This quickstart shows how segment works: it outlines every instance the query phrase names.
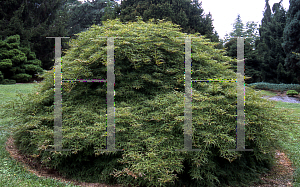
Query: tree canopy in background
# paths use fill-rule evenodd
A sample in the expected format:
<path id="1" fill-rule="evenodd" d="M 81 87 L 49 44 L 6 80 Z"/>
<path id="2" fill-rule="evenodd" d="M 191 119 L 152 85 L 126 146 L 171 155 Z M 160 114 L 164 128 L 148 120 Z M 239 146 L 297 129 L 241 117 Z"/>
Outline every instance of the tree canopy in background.
<path id="1" fill-rule="evenodd" d="M 127 21 L 135 19 L 135 16 L 130 17 L 131 14 L 135 14 L 134 11 L 129 11 L 135 8 L 148 19 L 153 17 L 162 19 L 165 16 L 169 16 L 169 19 L 182 26 L 184 32 L 194 33 L 198 32 L 209 37 L 212 41 L 219 42 L 217 33 L 214 30 L 212 22 L 211 14 L 204 16 L 203 11 L 200 4 L 196 1 L 179 0 L 175 2 L 170 1 L 157 2 L 153 1 L 136 1 L 131 5 L 129 1 L 123 1 L 121 7 L 115 1 L 109 0 L 97 0 L 83 3 L 76 0 L 51 0 L 47 1 L 35 0 L 28 1 L 28 0 L 19 1 L 11 0 L 4 0 L 0 7 L 1 12 L 0 15 L 0 37 L 4 39 L 9 36 L 19 34 L 21 41 L 21 45 L 30 46 L 31 50 L 36 53 L 38 59 L 42 61 L 42 65 L 43 69 L 49 70 L 53 67 L 54 61 L 54 46 L 55 40 L 46 38 L 50 36 L 54 37 L 69 36 L 73 39 L 77 37 L 74 34 L 86 31 L 92 24 L 101 25 L 102 21 L 109 19 L 121 18 L 121 21 L 125 16 Z M 62 39 L 62 46 L 63 52 L 69 48 L 68 43 L 70 39 Z M 223 48 L 220 44 L 218 48 Z M 177 12 L 180 12 L 179 17 Z M 158 13 L 157 8 L 160 10 Z M 149 7 L 151 3 L 151 9 Z"/>
<path id="2" fill-rule="evenodd" d="M 54 39 L 48 39 L 44 37 L 49 36 L 67 36 L 66 23 L 66 14 L 62 11 L 61 7 L 65 0 L 50 0 L 46 1 L 36 0 L 25 0 L 21 1 L 7 0 L 3 0 L 0 5 L 1 12 L 0 23 L 0 35 L 3 40 L 8 37 L 16 34 L 20 36 L 20 45 L 28 46 L 29 44 L 31 50 L 36 53 L 38 59 L 42 61 L 42 65 L 43 69 L 50 68 L 54 63 Z"/>
<path id="3" fill-rule="evenodd" d="M 213 21 L 211 13 L 204 15 L 204 11 L 200 3 L 196 0 L 164 0 L 160 1 L 154 0 L 132 0 L 122 1 L 120 5 L 112 0 L 94 0 L 91 2 L 80 2 L 76 0 L 51 0 L 47 1 L 37 0 L 24 0 L 20 1 L 14 0 L 3 0 L 0 6 L 0 39 L 4 40 L 6 38 L 13 35 L 20 35 L 20 46 L 30 47 L 31 51 L 35 52 L 37 59 L 42 60 L 42 69 L 49 70 L 54 66 L 54 47 L 55 39 L 44 38 L 47 36 L 70 36 L 72 40 L 76 38 L 76 33 L 87 31 L 93 24 L 98 25 L 102 25 L 103 20 L 119 18 L 121 22 L 136 21 L 136 16 L 141 16 L 145 22 L 151 18 L 168 20 L 178 25 L 182 28 L 181 32 L 194 34 L 198 32 L 216 43 L 215 48 L 223 49 L 223 43 L 226 43 L 225 47 L 228 55 L 236 59 L 236 39 L 230 38 L 235 36 L 252 37 L 245 40 L 245 74 L 253 78 L 248 83 L 261 81 L 277 83 L 300 83 L 299 68 L 300 63 L 296 53 L 299 52 L 299 44 L 296 42 L 299 35 L 299 18 L 295 17 L 298 13 L 299 4 L 296 0 L 291 1 L 291 10 L 287 16 L 280 2 L 274 4 L 271 10 L 268 0 L 266 0 L 264 15 L 259 30 L 259 36 L 256 34 L 257 30 L 255 22 L 249 22 L 244 26 L 239 16 L 234 26 L 233 32 L 228 35 L 225 41 L 219 39 L 218 35 L 213 26 Z M 70 39 L 62 39 L 62 56 L 69 47 L 68 43 Z M 233 68 L 236 72 L 236 66 L 234 63 Z M 285 38 L 283 38 L 283 29 L 285 33 Z"/>
<path id="4" fill-rule="evenodd" d="M 300 34 L 300 0 L 290 0 L 290 5 L 289 9 L 287 13 L 287 18 L 286 23 L 283 34 L 283 41 L 282 46 L 286 55 L 285 63 L 284 66 L 294 73 L 297 78 L 297 79 L 300 84 L 300 60 L 299 55 L 295 54 L 300 52 L 300 40 L 299 42 Z"/>
<path id="5" fill-rule="evenodd" d="M 253 78 L 245 81 L 246 83 L 261 82 L 261 81 L 273 83 L 300 83 L 296 78 L 294 70 L 288 67 L 284 66 L 284 62 L 286 55 L 281 45 L 283 41 L 283 33 L 286 23 L 286 13 L 282 6 L 281 1 L 279 3 L 275 3 L 272 8 L 273 15 L 268 0 L 266 0 L 266 4 L 265 9 L 259 30 L 259 36 L 257 33 L 256 24 L 253 22 L 247 22 L 247 25 L 245 29 L 239 14 L 234 25 L 233 30 L 225 40 L 225 48 L 227 52 L 227 55 L 236 58 L 237 56 L 237 50 L 236 45 L 237 39 L 231 38 L 236 36 L 246 37 L 244 49 L 245 61 L 245 75 Z"/>
<path id="6" fill-rule="evenodd" d="M 21 1 L 11 0 L 3 0 L 0 5 L 0 39 L 4 40 L 8 37 L 16 34 L 20 36 L 20 46 L 29 46 L 31 51 L 35 52 L 37 59 L 41 60 L 43 69 L 48 70 L 52 68 L 54 64 L 54 48 L 55 40 L 45 37 L 53 37 L 72 36 L 76 33 L 84 31 L 93 24 L 101 24 L 101 19 L 108 18 L 112 18 L 113 12 L 106 6 L 112 6 L 112 1 L 107 3 L 101 0 L 90 3 L 82 3 L 76 0 L 51 0 L 47 1 L 37 0 L 25 0 Z M 69 47 L 68 45 L 69 39 L 62 39 L 62 45 L 63 51 Z M 84 14 L 86 10 L 88 14 Z M 81 23 L 79 25 L 76 20 Z M 104 9 L 107 11 L 104 14 Z"/>
<path id="7" fill-rule="evenodd" d="M 208 15 L 204 15 L 204 11 L 201 6 L 202 2 L 198 3 L 198 0 L 189 1 L 191 0 L 164 0 L 160 1 L 154 0 L 129 0 L 125 1 L 122 1 L 120 6 L 116 8 L 117 12 L 121 14 L 117 16 L 120 20 L 122 22 L 136 21 L 136 16 L 141 16 L 144 22 L 152 18 L 155 20 L 160 19 L 164 19 L 167 21 L 171 21 L 176 24 L 181 26 L 182 29 L 181 32 L 193 34 L 197 32 L 209 38 L 213 42 L 219 42 L 219 37 L 217 33 L 214 29 L 212 22 L 212 15 L 209 13 Z M 222 48 L 220 44 L 218 48 Z"/>
<path id="8" fill-rule="evenodd" d="M 16 81 L 21 82 L 27 82 L 36 72 L 43 73 L 43 69 L 41 67 L 41 61 L 37 59 L 35 53 L 31 52 L 29 47 L 20 47 L 20 35 L 15 35 L 13 36 L 7 37 L 4 41 L 0 40 L 0 84 L 16 83 Z"/>
<path id="9" fill-rule="evenodd" d="M 102 25 L 102 21 L 107 19 L 111 19 L 115 18 L 114 6 L 115 8 L 119 4 L 115 2 L 110 0 L 98 0 L 90 2 L 89 1 L 82 3 L 76 0 L 70 0 L 73 2 L 71 3 L 70 3 L 65 6 L 65 10 L 67 13 L 69 17 L 68 24 L 67 29 L 68 27 L 68 33 L 70 36 L 74 36 L 74 34 L 79 33 L 83 31 L 85 31 L 94 24 L 97 25 Z"/>
<path id="10" fill-rule="evenodd" d="M 230 34 L 226 34 L 225 42 L 226 42 L 224 46 L 226 51 L 226 55 L 227 55 L 236 59 L 237 57 L 237 38 L 233 38 L 236 37 L 247 37 L 244 41 L 244 48 L 245 66 L 245 70 L 246 80 L 247 80 L 251 77 L 250 81 L 244 81 L 248 83 L 253 82 L 254 78 L 256 80 L 259 75 L 259 69 L 258 71 L 259 64 L 255 61 L 254 52 L 253 54 L 255 47 L 255 40 L 257 40 L 258 36 L 257 23 L 256 25 L 253 21 L 251 22 L 247 22 L 246 26 L 245 28 L 240 15 L 238 15 L 236 20 L 234 24 L 233 25 L 233 30 Z M 234 65 L 233 63 L 233 69 L 236 73 L 237 70 L 236 61 Z"/>
<path id="11" fill-rule="evenodd" d="M 74 34 L 87 31 L 92 25 L 102 25 L 102 21 L 109 19 L 113 19 L 116 17 L 115 8 L 115 7 L 120 6 L 115 2 L 111 0 L 95 0 L 91 2 L 87 1 L 88 2 L 80 2 L 76 0 L 68 0 L 68 4 L 67 2 L 63 7 L 64 11 L 66 14 L 67 23 L 68 23 L 66 27 L 68 31 L 66 35 L 70 37 L 70 39 L 67 39 L 66 38 L 65 46 L 62 51 L 66 51 L 69 47 L 68 43 L 71 39 L 75 39 L 78 37 Z M 62 56 L 64 55 L 63 53 Z"/>
<path id="12" fill-rule="evenodd" d="M 258 60 L 261 62 L 260 65 L 262 79 L 264 82 L 277 83 L 296 83 L 297 80 L 294 79 L 294 77 L 289 68 L 284 68 L 283 66 L 286 55 L 281 45 L 283 41 L 283 32 L 286 22 L 286 13 L 280 1 L 279 3 L 274 3 L 272 10 L 273 14 L 270 15 L 271 10 L 269 5 L 268 0 L 266 0 L 266 9 L 264 14 L 264 18 L 262 20 L 262 24 L 259 30 L 260 32 L 260 39 L 256 42 L 257 50 L 256 55 Z"/>

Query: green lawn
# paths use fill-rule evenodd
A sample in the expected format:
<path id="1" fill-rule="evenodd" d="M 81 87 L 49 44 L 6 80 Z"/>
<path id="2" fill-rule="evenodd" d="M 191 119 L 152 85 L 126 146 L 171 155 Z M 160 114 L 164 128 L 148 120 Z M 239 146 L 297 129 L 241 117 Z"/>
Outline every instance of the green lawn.
<path id="1" fill-rule="evenodd" d="M 294 177 L 293 186 L 296 187 L 300 187 L 300 146 L 299 142 L 300 138 L 300 104 L 298 103 L 292 103 L 282 102 L 278 101 L 275 107 L 278 108 L 283 107 L 289 110 L 290 110 L 289 115 L 288 117 L 293 121 L 294 125 L 293 127 L 289 127 L 285 128 L 286 132 L 291 136 L 287 139 L 285 139 L 281 137 L 278 137 L 280 144 L 280 145 L 282 149 L 291 161 L 296 169 L 294 172 Z M 272 92 L 261 90 L 261 94 L 271 96 L 276 96 L 276 94 Z"/>
<path id="2" fill-rule="evenodd" d="M 0 187 L 10 187 L 14 186 L 15 187 L 26 187 L 26 186 L 30 187 L 35 186 L 35 187 L 42 186 L 40 187 L 51 186 L 55 187 L 76 186 L 74 185 L 69 185 L 65 183 L 60 182 L 57 180 L 50 179 L 40 178 L 26 170 L 22 165 L 12 158 L 11 158 L 9 154 L 5 148 L 5 144 L 10 134 L 10 127 L 11 127 L 10 123 L 13 119 L 13 117 L 0 117 L 0 146 L 1 144 L 0 151 Z M 0 99 L 1 97 L 0 105 L 9 102 L 13 100 L 17 100 L 18 102 L 22 102 L 22 99 L 17 96 L 18 92 L 25 94 L 34 91 L 34 84 L 18 84 L 14 85 L 0 85 Z M 5 114 L 10 110 L 0 107 L 0 115 Z"/>
<path id="3" fill-rule="evenodd" d="M 11 125 L 10 122 L 15 118 L 8 115 L 10 110 L 14 107 L 12 103 L 11 109 L 0 107 L 0 116 L 2 116 L 0 119 L 0 138 L 1 145 L 0 150 L 0 162 L 2 163 L 0 166 L 0 187 L 5 186 L 50 186 L 75 186 L 60 182 L 57 180 L 40 178 L 29 172 L 25 170 L 23 166 L 9 156 L 9 154 L 5 148 L 5 143 L 11 132 L 10 129 Z M 283 107 L 291 110 L 288 117 L 293 121 L 294 125 L 291 129 L 290 127 L 286 128 L 290 136 L 288 139 L 283 139 L 282 137 L 278 137 L 282 149 L 293 163 L 296 169 L 294 175 L 294 181 L 293 186 L 300 186 L 300 147 L 299 143 L 300 137 L 300 104 L 287 103 L 281 102 L 277 102 L 276 108 Z M 32 84 L 1 85 L 0 86 L 0 94 L 1 98 L 0 105 L 3 104 L 9 103 L 14 100 L 22 104 L 22 94 L 30 93 L 35 91 L 35 83 Z M 265 95 L 269 95 L 271 96 L 276 94 L 262 90 L 261 92 Z M 17 95 L 21 92 L 21 98 Z"/>

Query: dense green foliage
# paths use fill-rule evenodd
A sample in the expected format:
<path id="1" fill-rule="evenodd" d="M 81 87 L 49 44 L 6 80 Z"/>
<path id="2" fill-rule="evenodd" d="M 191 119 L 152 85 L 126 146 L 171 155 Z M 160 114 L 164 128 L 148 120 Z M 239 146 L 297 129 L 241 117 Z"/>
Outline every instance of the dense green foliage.
<path id="1" fill-rule="evenodd" d="M 43 69 L 47 69 L 52 67 L 54 63 L 54 52 L 53 47 L 55 43 L 55 39 L 48 39 L 45 37 L 56 36 L 67 36 L 67 14 L 63 10 L 63 5 L 67 0 L 53 0 L 43 1 L 37 0 L 23 1 L 19 1 L 3 0 L 0 5 L 0 9 L 4 11 L 1 12 L 3 17 L 0 17 L 0 36 L 3 40 L 8 37 L 14 35 L 20 35 L 20 44 L 26 46 L 30 46 L 30 50 L 36 53 L 37 59 L 41 60 Z M 64 49 L 67 45 L 63 43 L 63 47 Z M 66 38 L 61 41 L 66 41 Z"/>
<path id="2" fill-rule="evenodd" d="M 291 96 L 295 95 L 298 95 L 299 93 L 297 91 L 293 90 L 289 90 L 285 93 L 288 95 L 293 95 Z"/>
<path id="3" fill-rule="evenodd" d="M 41 60 L 43 69 L 49 70 L 53 67 L 54 61 L 54 52 L 53 47 L 56 40 L 44 38 L 48 36 L 69 36 L 73 39 L 76 39 L 76 34 L 87 30 L 91 25 L 102 25 L 102 21 L 109 19 L 114 19 L 118 17 L 123 21 L 123 16 L 127 17 L 126 13 L 131 14 L 127 1 L 122 1 L 122 6 L 118 5 L 114 0 L 97 0 L 89 2 L 80 2 L 76 0 L 58 0 L 42 1 L 38 0 L 24 1 L 20 4 L 18 1 L 4 0 L 0 6 L 1 13 L 0 14 L 0 38 L 4 39 L 9 36 L 17 34 L 20 35 L 22 45 L 29 46 L 32 51 L 36 53 L 37 59 Z M 198 32 L 210 38 L 215 42 L 218 42 L 218 36 L 213 27 L 212 22 L 211 14 L 204 16 L 202 7 L 196 2 L 192 2 L 184 0 L 177 0 L 178 2 L 165 7 L 165 2 L 155 2 L 150 6 L 155 9 L 148 9 L 149 2 L 145 1 L 147 12 L 147 20 L 151 18 L 159 19 L 163 19 L 166 15 L 171 17 L 167 19 L 181 25 L 184 31 L 192 33 Z M 163 16 L 156 16 L 155 10 L 159 6 L 166 11 Z M 70 47 L 68 44 L 69 39 L 62 39 L 62 46 L 63 52 Z M 182 8 L 180 18 L 176 13 Z M 133 6 L 139 6 L 137 0 Z M 131 20 L 132 21 L 137 20 L 134 15 Z M 215 48 L 222 48 L 221 43 Z M 144 6 L 143 11 L 146 10 Z M 168 15 L 169 12 L 173 14 Z"/>
<path id="4" fill-rule="evenodd" d="M 232 38 L 235 37 L 247 37 L 244 41 L 244 46 L 245 68 L 245 73 L 247 77 L 245 79 L 247 83 L 254 82 L 252 81 L 256 79 L 259 69 L 258 68 L 259 66 L 253 58 L 254 57 L 253 53 L 254 49 L 254 43 L 257 38 L 257 33 L 256 35 L 257 30 L 256 25 L 254 22 L 247 22 L 245 30 L 244 25 L 242 22 L 240 15 L 239 14 L 236 20 L 236 21 L 233 25 L 233 31 L 229 34 L 231 35 L 226 34 L 225 45 L 226 55 L 231 57 L 235 59 L 237 58 L 237 38 Z M 235 61 L 233 65 L 233 69 L 236 73 L 237 68 L 236 63 Z"/>
<path id="5" fill-rule="evenodd" d="M 292 89 L 297 91 L 300 92 L 300 85 L 298 84 L 278 84 L 262 82 L 258 82 L 256 83 L 252 83 L 247 85 L 256 89 L 271 90 L 281 91 L 281 92 L 285 91 L 290 90 Z"/>
<path id="6" fill-rule="evenodd" d="M 286 13 L 282 6 L 281 2 L 274 4 L 272 8 L 273 14 L 271 14 L 270 6 L 268 1 L 266 0 L 266 8 L 263 20 L 262 19 L 262 24 L 259 30 L 260 37 L 256 44 L 257 48 L 256 56 L 260 64 L 261 71 L 262 81 L 266 82 L 275 83 L 297 83 L 297 80 L 294 75 L 290 69 L 283 66 L 286 55 L 281 45 L 283 41 L 283 31 L 285 27 L 286 21 Z"/>
<path id="7" fill-rule="evenodd" d="M 272 104 L 263 99 L 250 88 L 246 87 L 246 101 L 245 105 L 246 121 L 245 132 L 246 148 L 254 149 L 254 152 L 228 152 L 236 147 L 236 83 L 230 82 L 209 83 L 205 82 L 193 83 L 193 100 L 192 104 L 193 116 L 193 147 L 202 151 L 178 152 L 173 150 L 183 148 L 184 100 L 184 36 L 198 37 L 192 39 L 192 80 L 215 79 L 235 79 L 236 75 L 230 68 L 231 58 L 223 56 L 225 51 L 214 49 L 214 44 L 196 34 L 181 33 L 171 22 L 157 24 L 153 19 L 148 23 L 144 23 L 139 16 L 138 22 L 123 24 L 117 20 L 110 20 L 104 23 L 102 27 L 94 25 L 88 31 L 80 33 L 77 40 L 70 41 L 71 48 L 62 59 L 62 79 L 106 79 L 107 39 L 97 37 L 102 36 L 114 37 L 118 35 L 123 37 L 114 40 L 115 52 L 115 140 L 117 149 L 124 149 L 124 152 L 116 152 L 106 155 L 97 148 L 105 149 L 106 119 L 106 83 L 63 83 L 62 97 L 63 121 L 63 148 L 72 149 L 68 152 L 49 152 L 44 149 L 53 148 L 54 100 L 54 84 L 53 69 L 44 75 L 45 79 L 37 88 L 37 93 L 27 95 L 20 108 L 15 111 L 19 118 L 15 120 L 14 138 L 18 147 L 22 152 L 33 156 L 47 166 L 56 168 L 64 175 L 85 179 L 89 182 L 109 182 L 145 186 L 190 186 L 237 185 L 241 186 L 252 181 L 258 181 L 258 174 L 271 167 L 277 140 L 274 130 L 280 130 L 278 124 L 283 122 L 289 124 L 286 117 L 274 110 Z"/>
<path id="8" fill-rule="evenodd" d="M 30 50 L 36 53 L 37 59 L 41 60 L 43 69 L 49 70 L 53 67 L 54 59 L 54 39 L 46 39 L 45 36 L 71 36 L 72 39 L 77 39 L 75 34 L 85 31 L 93 24 L 102 25 L 103 20 L 119 18 L 122 23 L 130 21 L 136 21 L 136 16 L 142 16 L 144 21 L 151 19 L 165 19 L 181 26 L 181 32 L 192 34 L 198 32 L 215 42 L 219 42 L 214 47 L 219 49 L 223 48 L 222 40 L 219 41 L 218 35 L 215 31 L 212 23 L 213 19 L 211 14 L 203 15 L 204 10 L 197 1 L 180 0 L 172 1 L 168 0 L 160 1 L 150 1 L 146 0 L 132 1 L 131 0 L 123 1 L 119 6 L 115 1 L 109 0 L 97 0 L 90 2 L 80 2 L 76 0 L 53 0 L 45 2 L 41 2 L 37 0 L 19 2 L 17 1 L 5 0 L 0 6 L 1 11 L 0 16 L 0 35 L 3 40 L 9 36 L 19 34 L 21 45 L 30 46 Z M 233 31 L 226 40 L 225 48 L 228 56 L 236 58 L 236 39 L 228 38 L 235 36 L 252 37 L 245 40 L 245 70 L 247 83 L 261 82 L 261 81 L 273 83 L 300 83 L 297 78 L 298 67 L 299 59 L 294 52 L 299 52 L 295 41 L 299 32 L 297 18 L 292 16 L 297 14 L 297 1 L 292 1 L 291 7 L 292 9 L 287 15 L 280 2 L 275 3 L 271 9 L 268 0 L 266 0 L 266 5 L 261 25 L 259 29 L 259 37 L 255 34 L 257 25 L 252 22 L 248 22 L 244 31 L 240 16 L 234 26 Z M 68 44 L 69 39 L 62 39 L 62 46 L 63 52 L 70 47 Z M 235 71 L 236 67 L 233 61 L 233 68 Z M 282 36 L 285 28 L 285 38 Z"/>
<path id="9" fill-rule="evenodd" d="M 66 50 L 70 48 L 69 44 L 70 39 L 73 39 L 76 39 L 77 37 L 75 34 L 88 30 L 93 24 L 98 25 L 102 25 L 102 21 L 109 19 L 114 19 L 117 15 L 114 7 L 119 7 L 118 3 L 111 0 L 96 0 L 91 2 L 87 1 L 85 2 L 81 2 L 77 0 L 68 0 L 62 7 L 62 11 L 66 14 L 62 17 L 66 20 L 67 26 L 66 24 L 67 33 L 66 35 L 71 37 L 68 39 L 62 39 L 63 47 L 62 56 L 64 56 Z M 46 69 L 49 70 L 53 67 L 53 63 Z"/>
<path id="10" fill-rule="evenodd" d="M 204 36 L 211 39 L 212 42 L 219 42 L 219 38 L 217 33 L 214 29 L 212 22 L 212 16 L 210 13 L 204 16 L 204 11 L 201 6 L 202 2 L 199 3 L 197 0 L 189 1 L 191 0 L 165 0 L 161 1 L 149 0 L 127 0 L 122 2 L 120 6 L 116 8 L 116 11 L 121 14 L 118 17 L 122 23 L 133 21 L 137 21 L 136 16 L 141 16 L 143 19 L 143 21 L 147 21 L 150 19 L 154 18 L 154 20 L 160 19 L 160 20 L 164 19 L 173 23 L 181 26 L 182 30 L 181 32 L 193 34 L 197 32 Z M 219 44 L 218 47 L 222 47 Z"/>
<path id="11" fill-rule="evenodd" d="M 283 34 L 283 41 L 282 46 L 286 55 L 284 66 L 291 70 L 300 83 L 300 60 L 299 55 L 295 54 L 300 52 L 300 44 L 299 40 L 300 36 L 300 0 L 290 0 L 290 6 L 286 16 L 287 18 L 286 23 Z"/>
<path id="12" fill-rule="evenodd" d="M 115 2 L 110 0 L 111 1 L 103 0 L 98 0 L 90 2 L 85 2 L 83 3 L 76 0 L 71 0 L 66 4 L 64 8 L 67 13 L 68 17 L 68 23 L 67 27 L 68 31 L 68 34 L 72 39 L 77 37 L 73 35 L 84 31 L 86 31 L 92 24 L 98 25 L 102 25 L 102 21 L 105 20 L 109 19 L 113 19 L 117 16 L 116 15 L 113 8 L 118 6 L 119 5 Z"/>
<path id="13" fill-rule="evenodd" d="M 45 36 L 71 36 L 75 38 L 74 34 L 82 32 L 77 40 L 73 40 L 70 46 L 63 42 L 63 49 L 70 48 L 63 59 L 63 79 L 106 78 L 106 39 L 97 38 L 96 47 L 89 39 L 98 36 L 128 36 L 136 39 L 115 39 L 116 79 L 116 147 L 126 150 L 108 155 L 95 151 L 99 148 L 105 148 L 106 83 L 63 83 L 63 106 L 64 148 L 72 148 L 73 152 L 44 152 L 45 147 L 51 148 L 53 144 L 53 70 L 45 75 L 46 79 L 39 88 L 38 94 L 30 95 L 20 112 L 19 124 L 15 136 L 20 150 L 35 157 L 50 167 L 55 167 L 68 176 L 77 176 L 94 181 L 105 181 L 147 186 L 164 185 L 174 186 L 173 181 L 178 177 L 177 186 L 211 186 L 215 184 L 241 184 L 257 180 L 256 174 L 262 172 L 272 164 L 273 147 L 276 143 L 272 128 L 278 128 L 277 124 L 286 118 L 272 112 L 272 106 L 266 105 L 252 89 L 246 88 L 246 148 L 255 148 L 253 153 L 233 153 L 226 151 L 235 147 L 235 131 L 236 83 L 193 83 L 193 148 L 200 148 L 203 152 L 177 153 L 173 150 L 183 148 L 184 74 L 184 38 L 173 39 L 177 36 L 187 36 L 186 33 L 206 35 L 208 40 L 202 38 L 192 39 L 193 79 L 223 78 L 235 79 L 236 61 L 223 56 L 222 52 L 214 49 L 220 48 L 220 44 L 207 42 L 212 41 L 219 42 L 217 34 L 213 29 L 211 14 L 204 16 L 201 4 L 184 0 L 170 1 L 123 1 L 121 7 L 112 1 L 99 0 L 80 4 L 77 0 L 52 0 L 45 2 L 31 0 L 20 3 L 16 1 L 4 1 L 0 6 L 0 37 L 9 40 L 20 39 L 20 44 L 2 43 L 0 63 L 1 72 L 5 72 L 0 79 L 11 77 L 6 83 L 23 82 L 40 70 L 40 61 L 35 58 L 34 51 L 43 62 L 43 69 L 52 69 L 54 56 L 54 39 L 45 39 Z M 277 83 L 282 82 L 288 83 L 295 82 L 299 58 L 295 52 L 299 52 L 294 37 L 299 35 L 298 22 L 298 1 L 293 1 L 286 21 L 285 12 L 280 4 L 276 2 L 271 10 L 266 0 L 266 9 L 260 30 L 260 39 L 253 34 L 256 29 L 254 23 L 248 22 L 245 32 L 239 16 L 231 36 L 255 37 L 245 41 L 245 75 L 252 77 L 251 82 L 265 81 Z M 144 24 L 137 16 L 142 16 L 143 22 L 154 18 L 153 23 L 159 23 L 158 19 L 165 19 L 181 26 L 181 33 L 174 30 L 164 33 L 171 25 L 158 26 Z M 229 57 L 236 58 L 236 39 L 229 39 L 225 46 Z M 112 21 L 101 27 L 103 20 L 119 17 L 121 22 Z M 132 28 L 125 27 L 122 23 L 138 20 L 138 24 L 130 23 Z M 282 32 L 286 23 L 285 39 Z M 284 50 L 280 45 L 284 41 Z M 286 55 L 287 64 L 283 63 Z M 98 25 L 90 28 L 92 24 Z M 15 47 L 21 45 L 27 47 Z"/>
<path id="14" fill-rule="evenodd" d="M 0 84 L 9 84 L 16 83 L 16 81 L 21 82 L 28 82 L 28 80 L 32 78 L 34 74 L 39 73 L 43 73 L 43 69 L 41 67 L 41 61 L 37 59 L 35 53 L 30 51 L 30 47 L 20 47 L 20 36 L 18 35 L 7 37 L 4 41 L 0 40 Z"/>
<path id="15" fill-rule="evenodd" d="M 280 2 L 274 4 L 271 10 L 268 0 L 266 0 L 266 4 L 265 9 L 259 30 L 259 36 L 256 35 L 256 24 L 248 21 L 245 29 L 239 14 L 232 31 L 225 41 L 225 48 L 228 56 L 236 58 L 237 54 L 236 43 L 237 39 L 230 38 L 238 36 L 245 37 L 252 37 L 245 39 L 244 51 L 245 61 L 245 75 L 252 78 L 246 80 L 247 83 L 261 82 L 262 81 L 272 83 L 299 83 L 296 77 L 295 71 L 285 66 L 284 63 L 286 55 L 281 45 L 283 41 L 283 32 L 286 22 L 286 14 Z"/>

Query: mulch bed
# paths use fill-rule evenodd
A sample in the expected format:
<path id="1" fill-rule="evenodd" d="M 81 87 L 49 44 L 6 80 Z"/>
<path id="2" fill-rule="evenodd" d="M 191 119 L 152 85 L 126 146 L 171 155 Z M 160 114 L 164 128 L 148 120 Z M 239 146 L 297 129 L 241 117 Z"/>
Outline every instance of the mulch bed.
<path id="1" fill-rule="evenodd" d="M 6 144 L 6 150 L 11 154 L 9 155 L 23 165 L 25 169 L 39 177 L 50 178 L 54 179 L 59 180 L 62 182 L 70 182 L 75 185 L 86 187 L 121 187 L 121 185 L 111 185 L 96 183 L 92 183 L 82 182 L 71 179 L 66 178 L 61 175 L 60 175 L 58 171 L 54 169 L 50 169 L 45 167 L 40 163 L 36 161 L 36 159 L 28 155 L 22 155 L 15 145 L 14 144 L 14 140 L 12 136 L 10 136 L 7 141 Z"/>
<path id="2" fill-rule="evenodd" d="M 255 184 L 255 186 L 248 186 L 251 187 L 272 187 L 276 186 L 285 187 L 291 187 L 292 185 L 293 177 L 293 173 L 295 169 L 295 168 L 292 167 L 292 164 L 288 157 L 284 154 L 286 153 L 281 152 L 278 150 L 276 150 L 275 159 L 276 157 L 276 165 L 274 166 L 273 167 L 269 173 L 260 175 L 262 176 L 259 178 L 264 181 L 263 184 Z"/>

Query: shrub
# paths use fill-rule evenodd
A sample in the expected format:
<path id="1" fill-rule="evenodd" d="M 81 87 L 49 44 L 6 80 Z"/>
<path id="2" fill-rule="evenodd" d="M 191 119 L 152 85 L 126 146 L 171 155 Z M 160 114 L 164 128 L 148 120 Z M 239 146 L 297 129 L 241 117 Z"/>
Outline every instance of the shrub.
<path id="1" fill-rule="evenodd" d="M 297 91 L 293 90 L 288 90 L 286 93 L 286 95 L 293 96 L 294 95 L 298 95 L 299 93 Z"/>
<path id="2" fill-rule="evenodd" d="M 246 87 L 245 115 L 246 119 L 245 134 L 245 147 L 255 150 L 251 152 L 231 152 L 227 150 L 236 148 L 236 82 L 193 82 L 192 122 L 193 130 L 193 149 L 201 149 L 201 151 L 193 151 L 179 152 L 174 150 L 184 148 L 184 80 L 184 57 L 184 37 L 191 36 L 192 40 L 192 80 L 223 79 L 236 79 L 236 75 L 230 68 L 231 58 L 224 56 L 224 50 L 213 49 L 214 43 L 196 34 L 189 35 L 182 33 L 170 22 L 146 23 L 139 18 L 137 22 L 123 24 L 118 20 L 108 20 L 101 26 L 93 25 L 88 31 L 78 34 L 78 39 L 70 41 L 71 47 L 62 59 L 63 64 L 62 73 L 63 79 L 106 79 L 107 63 L 107 39 L 98 37 L 106 36 L 110 37 L 121 36 L 125 38 L 114 39 L 115 53 L 115 149 L 124 149 L 124 151 L 115 151 L 108 154 L 97 149 L 106 149 L 106 113 L 107 109 L 106 96 L 106 83 L 94 83 L 80 82 L 62 84 L 62 109 L 63 113 L 62 124 L 63 140 L 62 138 L 63 149 L 69 149 L 73 151 L 44 151 L 53 147 L 54 125 L 54 70 L 43 74 L 44 80 L 37 86 L 38 94 L 34 93 L 27 95 L 27 100 L 15 112 L 19 118 L 14 120 L 15 126 L 14 137 L 16 144 L 22 153 L 31 155 L 46 166 L 57 169 L 66 176 L 79 178 L 88 182 L 103 182 L 127 184 L 134 186 L 192 186 L 237 185 L 241 186 L 250 181 L 257 182 L 259 174 L 270 169 L 274 161 L 274 155 L 277 144 L 276 130 L 280 130 L 280 123 L 288 124 L 286 116 L 274 109 L 275 102 L 265 100 L 251 88 Z"/>
<path id="3" fill-rule="evenodd" d="M 16 81 L 14 80 L 9 79 L 5 79 L 1 81 L 0 84 L 6 85 L 11 84 L 16 84 Z"/>
<path id="4" fill-rule="evenodd" d="M 20 46 L 20 35 L 14 35 L 6 38 L 4 41 L 0 40 L 0 84 L 10 84 L 14 82 L 27 82 L 31 79 L 34 74 L 38 72 L 42 73 L 43 69 L 41 67 L 41 61 L 36 58 L 35 53 L 30 51 L 30 47 L 24 47 Z"/>

